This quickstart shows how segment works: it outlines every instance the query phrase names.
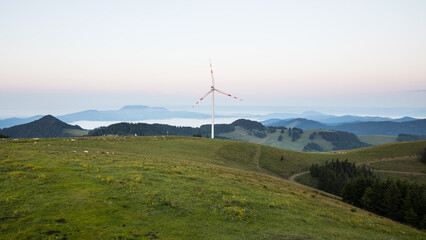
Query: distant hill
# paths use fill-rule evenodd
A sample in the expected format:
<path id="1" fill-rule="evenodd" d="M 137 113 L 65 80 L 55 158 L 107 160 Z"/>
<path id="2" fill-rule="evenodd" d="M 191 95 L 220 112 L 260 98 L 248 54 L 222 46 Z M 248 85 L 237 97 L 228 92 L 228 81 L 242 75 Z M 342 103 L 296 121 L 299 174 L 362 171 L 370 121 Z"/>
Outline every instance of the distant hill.
<path id="1" fill-rule="evenodd" d="M 136 123 L 124 123 L 120 123 L 114 124 L 104 127 L 97 128 L 93 130 L 89 131 L 88 135 L 91 136 L 116 135 L 125 136 L 133 135 L 142 136 L 166 135 L 189 136 L 194 136 L 194 135 L 206 137 L 211 134 L 211 125 L 203 125 L 199 128 L 187 127 L 183 127 L 173 126 L 165 124 L 158 124 Z M 235 127 L 230 124 L 215 124 L 215 133 L 221 133 L 234 131 Z"/>
<path id="2" fill-rule="evenodd" d="M 396 139 L 397 142 L 414 141 L 419 141 L 426 140 L 426 135 L 421 135 L 405 134 L 399 134 L 397 138 Z"/>
<path id="3" fill-rule="evenodd" d="M 253 129 L 260 130 L 264 130 L 265 128 L 266 127 L 262 124 L 256 121 L 249 120 L 245 119 L 240 119 L 235 121 L 234 122 L 230 124 L 235 127 L 238 126 L 242 127 L 248 130 L 255 130 Z"/>
<path id="4" fill-rule="evenodd" d="M 407 121 L 404 120 L 409 120 L 412 118 L 404 117 L 406 118 L 397 119 L 394 121 L 375 121 L 365 122 L 347 123 L 336 125 L 323 124 L 323 123 L 316 121 L 300 118 L 296 119 L 292 119 L 272 121 L 268 121 L 268 126 L 283 127 L 295 127 L 303 129 L 324 129 L 342 131 L 349 132 L 353 133 L 357 135 L 381 135 L 396 136 L 400 134 L 405 134 L 426 135 L 426 119 Z"/>
<path id="5" fill-rule="evenodd" d="M 183 118 L 189 118 L 193 119 L 208 118 L 211 116 L 209 115 L 200 113 L 183 111 L 169 111 L 168 109 L 160 107 L 151 107 L 140 105 L 129 105 L 122 108 L 118 110 L 111 110 L 103 111 L 91 110 L 74 113 L 60 116 L 58 116 L 59 119 L 66 122 L 87 121 L 134 121 L 150 119 L 160 119 Z"/>
<path id="6" fill-rule="evenodd" d="M 337 131 L 323 130 L 303 130 L 299 128 L 273 127 L 267 127 L 260 123 L 255 121 L 244 119 L 239 119 L 230 124 L 215 124 L 215 136 L 218 138 L 236 140 L 255 143 L 259 143 L 287 149 L 302 151 L 321 151 L 343 150 L 352 149 L 370 146 L 371 145 L 360 141 L 357 136 L 351 133 Z M 90 136 L 99 136 L 110 135 L 129 136 L 133 135 L 142 136 L 164 136 L 169 135 L 209 137 L 211 133 L 211 125 L 203 125 L 199 128 L 187 127 L 179 127 L 163 124 L 129 123 L 117 123 L 106 127 L 102 127 L 92 130 L 87 134 Z"/>
<path id="7" fill-rule="evenodd" d="M 371 122 L 380 122 L 384 121 L 397 122 L 406 122 L 408 121 L 419 120 L 415 118 L 406 117 L 395 119 L 384 117 L 365 116 L 347 115 L 342 116 L 328 115 L 316 112 L 305 112 L 301 114 L 271 114 L 265 115 L 270 118 L 261 122 L 267 126 L 275 126 L 279 125 L 278 121 L 290 121 L 296 119 L 303 119 L 315 121 L 326 125 L 331 126 L 339 125 L 345 123 Z"/>
<path id="8" fill-rule="evenodd" d="M 183 111 L 173 111 L 163 107 L 152 107 L 141 105 L 128 105 L 116 110 L 89 110 L 57 116 L 58 119 L 67 123 L 72 123 L 80 121 L 93 121 L 100 122 L 104 121 L 125 122 L 134 122 L 144 120 L 160 120 L 176 118 L 193 119 L 206 119 L 210 118 L 210 114 L 206 114 L 197 112 Z M 333 126 L 346 123 L 388 121 L 395 122 L 404 122 L 411 121 L 416 119 L 409 117 L 405 117 L 398 119 L 394 119 L 383 117 L 346 115 L 344 116 L 329 115 L 314 111 L 307 111 L 300 113 L 282 113 L 258 114 L 237 113 L 222 115 L 215 115 L 219 118 L 234 118 L 263 119 L 262 123 L 266 126 L 277 126 L 276 122 L 284 120 L 305 119 L 319 122 L 328 125 Z M 43 115 L 38 115 L 26 118 L 14 118 L 0 119 L 0 129 L 31 122 L 40 119 Z M 300 126 L 295 126 L 304 129 L 310 129 Z"/>
<path id="9" fill-rule="evenodd" d="M 114 124 L 104 127 L 97 128 L 93 130 L 89 131 L 88 135 L 91 136 L 116 135 L 125 136 L 133 135 L 142 136 L 165 135 L 193 136 L 195 134 L 200 134 L 200 128 L 184 127 L 180 127 L 163 124 L 157 124 L 135 123 L 124 123 L 120 123 Z"/>
<path id="10" fill-rule="evenodd" d="M 302 129 L 327 129 L 330 127 L 322 123 L 315 121 L 302 118 L 295 118 L 297 119 L 293 119 L 281 120 L 277 121 L 267 124 L 268 126 L 281 127 L 294 128 L 294 127 Z"/>
<path id="11" fill-rule="evenodd" d="M 347 123 L 366 122 L 372 122 L 391 121 L 403 121 L 405 120 L 410 121 L 407 119 L 402 120 L 400 119 L 396 119 L 394 120 L 389 118 L 381 117 L 363 116 L 345 115 L 343 116 L 334 116 L 330 117 L 320 120 L 319 121 L 326 124 L 336 125 L 337 124 Z M 415 119 L 410 119 L 413 120 Z"/>
<path id="12" fill-rule="evenodd" d="M 319 152 L 341 150 L 345 150 L 366 147 L 371 145 L 360 141 L 357 136 L 351 133 L 345 132 L 325 130 L 303 130 L 298 128 L 272 127 L 266 127 L 262 130 L 254 129 L 246 129 L 236 125 L 235 131 L 217 134 L 217 136 L 222 138 L 242 141 L 273 146 L 286 149 L 309 152 Z"/>
<path id="13" fill-rule="evenodd" d="M 104 111 L 92 110 L 88 110 L 69 114 L 58 116 L 56 117 L 63 122 L 70 123 L 80 121 L 137 121 L 151 119 L 163 119 L 180 118 L 197 119 L 210 118 L 210 115 L 201 113 L 184 111 L 171 111 L 165 108 L 159 107 L 151 107 L 140 105 L 129 105 L 117 110 L 108 110 Z M 0 128 L 4 128 L 27 123 L 40 119 L 42 115 L 39 115 L 27 118 L 8 118 L 0 121 Z"/>
<path id="14" fill-rule="evenodd" d="M 22 124 L 28 123 L 39 119 L 44 116 L 40 115 L 37 115 L 27 118 L 19 118 L 13 117 L 15 118 L 9 118 L 2 120 L 0 120 L 0 129 Z"/>
<path id="15" fill-rule="evenodd" d="M 43 138 L 54 137 L 81 136 L 88 132 L 77 125 L 73 126 L 63 122 L 56 118 L 50 115 L 46 115 L 38 120 L 28 123 L 7 128 L 1 129 L 1 133 L 13 138 L 28 138 L 39 137 Z"/>
<path id="16" fill-rule="evenodd" d="M 330 129 L 342 131 L 351 132 L 358 135 L 385 135 L 396 136 L 403 133 L 405 134 L 426 135 L 426 118 L 421 120 L 417 120 L 405 122 L 392 122 L 388 121 L 380 122 L 371 122 L 349 123 L 343 124 L 336 126 L 330 127 Z"/>

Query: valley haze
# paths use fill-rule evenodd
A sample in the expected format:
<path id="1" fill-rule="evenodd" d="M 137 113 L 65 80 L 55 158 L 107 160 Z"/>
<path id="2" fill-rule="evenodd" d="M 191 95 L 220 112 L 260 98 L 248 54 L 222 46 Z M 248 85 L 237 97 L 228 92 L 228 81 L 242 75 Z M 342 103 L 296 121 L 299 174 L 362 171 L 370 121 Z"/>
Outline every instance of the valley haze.
<path id="1" fill-rule="evenodd" d="M 72 125 L 78 125 L 86 129 L 93 129 L 102 126 L 107 126 L 112 124 L 121 122 L 144 123 L 157 123 L 178 126 L 183 126 L 198 127 L 202 125 L 211 123 L 211 115 L 203 109 L 199 113 L 197 108 L 193 108 L 188 111 L 179 110 L 174 112 L 163 107 L 151 107 L 143 105 L 127 105 L 116 110 L 88 110 L 60 115 L 54 115 L 59 119 Z M 345 115 L 338 115 L 326 114 L 315 111 L 305 111 L 300 113 L 294 112 L 270 112 L 271 108 L 263 108 L 256 114 L 256 110 L 252 110 L 245 108 L 234 111 L 230 111 L 230 109 L 218 107 L 215 116 L 215 123 L 224 123 L 228 124 L 238 119 L 243 118 L 262 121 L 266 124 L 270 121 L 303 118 L 321 122 L 327 124 L 335 125 L 343 123 L 375 121 L 404 121 L 415 120 L 415 118 L 405 116 L 403 117 L 392 117 Z M 0 129 L 30 122 L 40 118 L 44 115 L 39 114 L 34 116 L 23 118 L 14 117 L 0 120 Z M 296 108 L 288 108 L 293 110 Z"/>

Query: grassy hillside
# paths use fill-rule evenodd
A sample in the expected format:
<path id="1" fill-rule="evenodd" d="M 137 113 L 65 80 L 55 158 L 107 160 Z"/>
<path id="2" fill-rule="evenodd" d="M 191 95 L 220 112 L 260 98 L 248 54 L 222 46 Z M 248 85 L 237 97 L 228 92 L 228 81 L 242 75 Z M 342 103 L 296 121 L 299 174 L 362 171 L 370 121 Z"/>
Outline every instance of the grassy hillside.
<path id="1" fill-rule="evenodd" d="M 314 154 L 310 159 L 320 164 L 325 162 L 325 159 L 335 159 L 337 158 L 342 160 L 347 159 L 351 162 L 355 162 L 358 164 L 363 164 L 374 170 L 377 175 L 381 177 L 398 179 L 411 181 L 415 181 L 421 184 L 426 184 L 426 164 L 421 163 L 419 160 L 421 154 L 426 147 L 426 141 L 417 141 L 413 142 L 391 143 L 364 148 L 345 151 L 338 151 Z M 313 180 L 307 174 L 296 178 L 296 181 L 310 186 L 315 186 L 315 181 L 312 185 Z"/>
<path id="2" fill-rule="evenodd" d="M 317 135 L 315 138 L 311 139 L 310 136 L 315 133 L 322 132 L 332 132 L 334 131 L 322 130 L 304 130 L 298 139 L 294 140 L 288 133 L 288 130 L 286 130 L 282 133 L 278 130 L 274 132 L 266 132 L 265 137 L 258 137 L 251 131 L 245 129 L 241 127 L 235 127 L 235 131 L 227 133 L 223 133 L 219 134 L 220 137 L 224 137 L 230 139 L 261 144 L 292 150 L 299 151 L 303 151 L 309 143 L 314 143 L 320 147 L 322 151 L 332 151 L 335 147 L 332 143 Z M 281 141 L 278 139 L 281 135 Z"/>
<path id="3" fill-rule="evenodd" d="M 397 141 L 397 137 L 393 136 L 379 135 L 358 135 L 359 140 L 368 144 L 375 145 L 383 144 L 396 142 Z"/>
<path id="4" fill-rule="evenodd" d="M 87 135 L 89 132 L 89 130 L 70 129 L 63 129 L 62 132 L 62 136 L 77 137 L 79 137 Z"/>
<path id="5" fill-rule="evenodd" d="M 38 141 L 22 139 L 15 141 L 11 139 L 0 139 L 0 239 L 206 239 L 425 239 L 425 231 L 420 231 L 355 208 L 323 193 L 266 173 L 273 171 L 272 175 L 288 176 L 309 166 L 314 162 L 324 161 L 335 155 L 343 155 L 362 161 L 380 158 L 411 155 L 424 146 L 426 142 L 408 145 L 402 144 L 385 146 L 335 153 L 302 153 L 242 142 L 186 137 L 93 137 L 76 139 L 66 138 L 42 139 Z"/>

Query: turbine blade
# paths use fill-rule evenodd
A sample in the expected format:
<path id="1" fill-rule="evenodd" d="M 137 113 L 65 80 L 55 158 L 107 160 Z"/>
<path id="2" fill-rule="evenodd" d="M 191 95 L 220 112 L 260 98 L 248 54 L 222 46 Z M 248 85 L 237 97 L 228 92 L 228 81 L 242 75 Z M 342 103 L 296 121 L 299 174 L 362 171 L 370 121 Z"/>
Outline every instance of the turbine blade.
<path id="1" fill-rule="evenodd" d="M 211 72 L 212 84 L 213 88 L 214 86 L 214 76 L 212 66 L 211 59 L 209 58 Z"/>
<path id="2" fill-rule="evenodd" d="M 232 98 L 236 99 L 237 100 L 241 101 L 243 100 L 239 98 L 230 94 L 224 92 L 217 89 L 213 89 L 220 93 Z"/>
<path id="3" fill-rule="evenodd" d="M 196 102 L 192 107 L 194 107 L 199 103 L 207 96 L 213 91 L 213 89 L 209 91 L 205 94 L 205 95 Z"/>

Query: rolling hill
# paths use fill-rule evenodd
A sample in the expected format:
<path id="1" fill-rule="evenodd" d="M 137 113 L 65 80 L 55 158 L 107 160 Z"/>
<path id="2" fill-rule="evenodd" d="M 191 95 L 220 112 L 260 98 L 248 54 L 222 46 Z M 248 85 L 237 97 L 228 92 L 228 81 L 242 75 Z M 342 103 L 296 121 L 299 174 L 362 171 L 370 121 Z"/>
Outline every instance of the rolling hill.
<path id="1" fill-rule="evenodd" d="M 0 239 L 38 239 L 42 238 L 71 239 L 81 238 L 92 239 L 253 239 L 425 239 L 425 232 L 395 222 L 343 203 L 334 196 L 283 179 L 295 173 L 305 170 L 314 162 L 324 162 L 335 156 L 347 157 L 354 161 L 366 161 L 414 154 L 424 148 L 425 142 L 418 142 L 391 144 L 338 153 L 307 153 L 285 150 L 267 146 L 241 142 L 190 137 L 110 137 L 77 138 L 73 141 L 69 138 L 41 139 L 35 144 L 32 139 L 5 139 L 0 141 L 0 188 L 0 215 L 1 226 Z"/>
<path id="2" fill-rule="evenodd" d="M 7 128 L 1 129 L 0 133 L 4 134 L 12 138 L 52 137 L 82 136 L 89 132 L 76 125 L 74 126 L 65 123 L 54 117 L 50 115 L 45 116 L 32 122 Z"/>
<path id="3" fill-rule="evenodd" d="M 264 130 L 259 130 L 247 129 L 241 126 L 236 126 L 234 131 L 217 134 L 218 137 L 226 139 L 237 140 L 254 143 L 268 145 L 281 148 L 299 151 L 318 152 L 353 149 L 370 146 L 370 145 L 360 141 L 356 135 L 350 133 L 326 130 L 303 130 L 296 128 L 284 129 L 286 128 L 264 128 Z"/>
<path id="4" fill-rule="evenodd" d="M 255 121 L 244 119 L 239 119 L 230 124 L 219 124 L 215 125 L 215 133 L 217 138 L 237 140 L 268 145 L 288 149 L 302 151 L 326 151 L 352 149 L 369 146 L 370 145 L 360 141 L 354 134 L 342 132 L 325 130 L 309 130 L 303 131 L 299 129 L 295 128 L 288 129 L 284 128 L 266 127 L 260 123 Z M 211 125 L 204 125 L 199 128 L 183 127 L 177 127 L 163 124 L 127 123 L 119 123 L 104 127 L 100 127 L 89 132 L 89 136 L 117 135 L 126 136 L 135 135 L 139 136 L 162 135 L 168 135 L 191 136 L 195 135 L 202 136 L 209 136 L 211 132 Z"/>
<path id="5" fill-rule="evenodd" d="M 392 122 L 388 121 L 382 122 L 366 122 L 354 123 L 350 124 L 348 123 L 332 127 L 335 130 L 351 132 L 358 135 L 385 135 L 396 136 L 399 134 L 405 134 L 426 135 L 426 118 L 421 120 L 417 120 L 405 122 Z"/>
<path id="6" fill-rule="evenodd" d="M 393 121 L 377 121 L 359 122 L 339 124 L 337 125 L 326 124 L 316 121 L 306 119 L 302 118 L 282 120 L 266 121 L 266 126 L 283 127 L 295 127 L 303 129 L 326 129 L 330 130 L 343 131 L 353 133 L 357 135 L 379 135 L 396 136 L 400 134 L 405 134 L 426 135 L 426 119 L 415 120 L 411 120 L 411 118 L 405 117 L 407 118 L 397 119 Z"/>
<path id="7" fill-rule="evenodd" d="M 17 125 L 25 124 L 39 119 L 43 117 L 42 115 L 37 115 L 35 116 L 34 116 L 26 118 L 19 118 L 15 117 L 11 118 L 7 118 L 2 120 L 0 120 L 0 129 L 2 128 L 6 128 Z"/>
<path id="8" fill-rule="evenodd" d="M 88 110 L 56 116 L 55 117 L 69 124 L 80 121 L 103 121 L 126 122 L 132 122 L 144 120 L 160 120 L 176 118 L 197 119 L 209 119 L 211 115 L 202 113 L 185 111 L 173 111 L 163 107 L 153 107 L 141 105 L 126 105 L 119 109 L 111 110 Z M 314 111 L 307 111 L 300 113 L 273 113 L 261 115 L 262 114 L 250 114 L 238 113 L 222 115 L 216 115 L 216 117 L 235 118 L 263 119 L 262 123 L 267 126 L 283 120 L 288 121 L 292 119 L 307 119 L 329 125 L 333 126 L 345 123 L 366 122 L 375 122 L 382 121 L 403 122 L 415 120 L 415 118 L 405 117 L 397 119 L 393 119 L 384 117 L 358 116 L 352 115 L 338 116 L 325 114 Z M 0 128 L 6 128 L 31 122 L 40 119 L 42 115 L 30 116 L 32 117 L 22 118 L 13 117 L 4 119 L 0 119 Z M 292 126 L 304 129 L 302 126 Z"/>
<path id="9" fill-rule="evenodd" d="M 291 119 L 275 121 L 271 123 L 267 124 L 265 124 L 266 126 L 281 127 L 292 128 L 309 129 L 327 129 L 330 127 L 325 124 L 319 122 L 302 118 L 297 118 L 295 119 Z"/>
<path id="10" fill-rule="evenodd" d="M 85 120 L 92 121 L 135 121 L 149 119 L 159 119 L 182 118 L 192 118 L 190 119 L 208 118 L 210 115 L 193 112 L 179 111 L 171 111 L 165 108 L 159 107 L 150 107 L 142 105 L 128 105 L 116 110 L 109 110 L 105 111 L 91 110 L 58 116 L 59 119 L 65 122 L 72 122 Z"/>

